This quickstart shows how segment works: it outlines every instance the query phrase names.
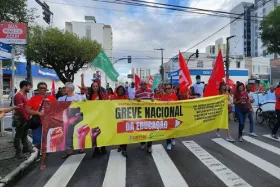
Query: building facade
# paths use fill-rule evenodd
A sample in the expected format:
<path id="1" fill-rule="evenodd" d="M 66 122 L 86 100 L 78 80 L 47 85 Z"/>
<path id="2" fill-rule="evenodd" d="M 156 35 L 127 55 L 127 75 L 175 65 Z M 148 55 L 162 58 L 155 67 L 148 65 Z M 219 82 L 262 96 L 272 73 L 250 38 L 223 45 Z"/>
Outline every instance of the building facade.
<path id="1" fill-rule="evenodd" d="M 270 81 L 270 73 L 271 69 L 270 64 L 270 59 L 266 58 L 261 56 L 262 57 L 248 57 L 246 58 L 246 62 L 248 70 L 250 80 L 251 79 L 258 79 Z"/>
<path id="2" fill-rule="evenodd" d="M 225 56 L 227 51 L 226 46 L 226 45 L 223 40 L 223 38 L 220 38 L 216 40 L 215 43 L 215 53 L 213 54 L 218 54 L 219 50 L 221 50 L 223 56 Z"/>
<path id="3" fill-rule="evenodd" d="M 190 71 L 191 77 L 193 82 L 195 82 L 195 78 L 198 74 L 199 75 L 201 76 L 201 80 L 207 83 L 211 75 L 213 68 L 214 67 L 217 55 L 203 53 L 199 53 L 199 58 L 191 58 L 188 62 L 188 67 Z M 245 58 L 242 56 L 240 56 L 230 60 L 229 74 L 230 78 L 234 81 L 238 81 L 247 82 L 248 80 L 248 71 Z M 166 67 L 170 70 L 168 74 L 166 74 L 165 80 L 167 80 L 176 86 L 179 82 L 179 68 L 178 57 L 177 55 L 171 59 L 166 63 Z M 186 60 L 187 60 L 192 53 L 186 52 L 182 53 L 182 54 Z"/>
<path id="4" fill-rule="evenodd" d="M 142 80 L 142 78 L 146 79 L 150 77 L 151 73 L 151 69 L 136 68 L 132 68 L 131 70 L 131 74 L 135 74 L 138 75 Z"/>
<path id="5" fill-rule="evenodd" d="M 206 53 L 209 54 L 216 54 L 215 51 L 215 45 L 210 45 L 206 47 Z"/>
<path id="6" fill-rule="evenodd" d="M 89 39 L 90 40 L 98 42 L 102 47 L 104 51 L 111 61 L 113 63 L 112 51 L 113 49 L 113 36 L 112 29 L 110 25 L 103 24 L 101 23 L 97 23 L 95 17 L 91 16 L 85 16 L 85 22 L 78 22 L 74 21 L 65 23 L 65 30 L 68 32 L 77 34 L 80 38 L 85 37 Z M 87 84 L 87 86 L 90 86 L 93 75 L 96 71 L 100 71 L 101 73 L 101 83 L 103 87 L 106 87 L 109 83 L 109 86 L 114 86 L 114 83 L 107 77 L 103 71 L 97 68 L 90 68 L 86 69 L 86 68 L 82 71 L 78 72 L 76 76 L 75 77 L 75 84 L 80 84 L 80 77 L 81 73 L 83 73 L 85 77 L 85 81 Z"/>

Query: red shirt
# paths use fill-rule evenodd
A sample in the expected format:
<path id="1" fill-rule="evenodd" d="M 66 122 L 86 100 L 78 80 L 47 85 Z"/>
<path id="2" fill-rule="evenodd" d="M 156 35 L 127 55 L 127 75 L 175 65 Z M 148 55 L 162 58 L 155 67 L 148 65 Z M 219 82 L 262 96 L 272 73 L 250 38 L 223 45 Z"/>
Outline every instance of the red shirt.
<path id="1" fill-rule="evenodd" d="M 111 98 L 114 100 L 128 100 L 129 99 L 127 95 L 120 96 L 116 95 Z"/>
<path id="2" fill-rule="evenodd" d="M 161 94 L 154 94 L 154 99 L 159 100 L 161 99 Z"/>
<path id="3" fill-rule="evenodd" d="M 154 96 L 153 91 L 149 88 L 148 88 L 144 90 L 142 90 L 141 88 L 137 90 L 135 94 L 135 99 L 150 99 L 154 98 Z"/>
<path id="4" fill-rule="evenodd" d="M 97 94 L 93 94 L 91 100 L 99 100 L 99 95 Z"/>
<path id="5" fill-rule="evenodd" d="M 28 102 L 28 100 L 26 96 L 27 95 L 23 95 L 19 92 L 15 95 L 14 100 L 14 105 L 16 106 L 20 105 L 18 106 L 21 108 L 15 109 L 15 113 L 18 114 L 19 114 L 24 117 L 25 120 L 28 120 L 29 119 L 29 115 L 26 113 L 25 109 Z"/>
<path id="6" fill-rule="evenodd" d="M 243 105 L 246 104 L 250 103 L 249 102 L 249 97 L 247 92 L 245 91 L 244 91 L 240 93 L 238 92 L 237 91 L 234 95 L 235 100 L 237 101 L 241 101 L 241 103 L 238 103 Z"/>
<path id="7" fill-rule="evenodd" d="M 163 96 L 162 94 L 161 101 L 177 101 L 178 99 L 176 95 L 174 94 L 167 95 L 169 94 L 164 94 Z"/>
<path id="8" fill-rule="evenodd" d="M 31 98 L 27 104 L 27 107 L 35 111 L 38 111 L 42 102 L 44 99 L 45 98 L 38 95 L 36 95 L 32 97 Z M 49 95 L 45 97 L 47 98 L 45 99 L 47 99 L 51 102 L 55 102 L 56 100 L 53 96 Z"/>
<path id="9" fill-rule="evenodd" d="M 278 94 L 279 96 L 280 92 L 280 86 L 278 89 L 277 87 L 275 91 L 276 101 L 275 108 L 276 110 L 280 110 L 280 101 L 277 97 Z"/>

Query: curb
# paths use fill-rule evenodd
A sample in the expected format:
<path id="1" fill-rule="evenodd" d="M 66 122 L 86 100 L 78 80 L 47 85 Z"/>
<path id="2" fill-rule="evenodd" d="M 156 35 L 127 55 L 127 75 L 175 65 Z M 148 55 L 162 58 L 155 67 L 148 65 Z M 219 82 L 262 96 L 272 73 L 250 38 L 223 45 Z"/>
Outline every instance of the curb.
<path id="1" fill-rule="evenodd" d="M 33 147 L 34 153 L 31 154 L 29 158 L 22 163 L 15 169 L 10 173 L 0 180 L 0 187 L 3 187 L 11 182 L 29 168 L 30 165 L 35 162 L 38 156 L 38 149 L 35 147 Z M 28 136 L 29 141 L 32 142 L 32 139 Z"/>

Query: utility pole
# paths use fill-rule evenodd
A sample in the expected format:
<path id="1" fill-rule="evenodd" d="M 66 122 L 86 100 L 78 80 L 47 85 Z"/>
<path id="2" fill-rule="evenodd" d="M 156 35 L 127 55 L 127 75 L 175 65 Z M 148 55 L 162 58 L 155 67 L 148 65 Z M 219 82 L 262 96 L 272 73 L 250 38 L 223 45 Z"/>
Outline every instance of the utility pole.
<path id="1" fill-rule="evenodd" d="M 226 83 L 229 78 L 229 64 L 230 66 L 229 59 L 229 50 L 230 52 L 229 44 L 229 40 L 234 37 L 236 36 L 234 35 L 231 36 L 226 38 L 226 51 L 227 49 L 226 54 L 226 59 L 225 63 L 226 69 Z"/>
<path id="2" fill-rule="evenodd" d="M 162 81 L 164 81 L 164 74 L 163 61 L 163 51 L 166 49 L 160 48 L 158 49 L 153 49 L 156 50 L 160 50 L 161 52 L 161 56 L 162 60 L 161 65 L 161 71 Z"/>

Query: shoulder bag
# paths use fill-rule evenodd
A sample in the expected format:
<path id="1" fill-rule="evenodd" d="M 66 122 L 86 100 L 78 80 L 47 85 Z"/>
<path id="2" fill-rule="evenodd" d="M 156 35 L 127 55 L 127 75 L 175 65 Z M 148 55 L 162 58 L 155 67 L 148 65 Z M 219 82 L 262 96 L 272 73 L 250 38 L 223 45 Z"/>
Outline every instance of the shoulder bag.
<path id="1" fill-rule="evenodd" d="M 41 126 L 42 124 L 41 125 L 41 120 L 39 115 L 33 115 L 29 121 L 30 126 L 29 128 L 31 129 L 35 129 Z M 45 97 L 38 111 L 40 112 L 42 109 L 45 101 Z"/>

